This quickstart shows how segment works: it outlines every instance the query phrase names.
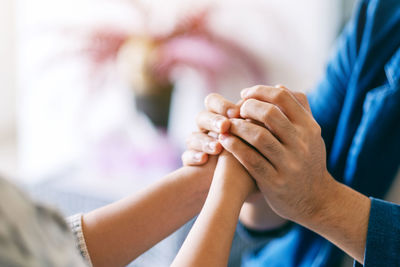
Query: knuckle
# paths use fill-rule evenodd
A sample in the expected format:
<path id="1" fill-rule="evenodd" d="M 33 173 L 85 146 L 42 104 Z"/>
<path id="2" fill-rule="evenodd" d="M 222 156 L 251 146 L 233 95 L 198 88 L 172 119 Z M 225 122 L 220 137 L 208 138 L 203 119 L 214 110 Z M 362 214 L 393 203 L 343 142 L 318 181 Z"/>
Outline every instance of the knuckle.
<path id="1" fill-rule="evenodd" d="M 295 92 L 294 94 L 296 98 L 302 105 L 306 105 L 308 102 L 307 96 L 302 92 Z"/>
<path id="2" fill-rule="evenodd" d="M 218 98 L 219 95 L 216 93 L 211 93 L 207 95 L 204 101 L 204 104 L 207 109 L 209 109 L 209 107 L 210 107 L 213 100 L 213 99 Z"/>
<path id="3" fill-rule="evenodd" d="M 218 133 L 217 133 L 213 131 L 209 131 L 207 134 L 207 136 L 211 137 L 213 139 L 218 139 Z"/>
<path id="4" fill-rule="evenodd" d="M 261 130 L 263 131 L 260 130 L 256 132 L 253 134 L 254 138 L 254 143 L 253 145 L 257 148 L 261 149 L 261 151 L 266 152 L 276 152 L 279 150 L 278 147 L 277 143 L 272 139 L 271 139 L 269 135 L 265 133 L 266 129 Z"/>
<path id="5" fill-rule="evenodd" d="M 216 115 L 214 113 L 207 111 L 202 111 L 197 115 L 196 120 L 196 122 L 197 126 L 201 132 L 208 132 L 208 131 L 213 129 L 213 127 L 212 122 Z"/>
<path id="6" fill-rule="evenodd" d="M 248 99 L 245 101 L 244 102 L 242 106 L 242 107 L 245 106 L 246 108 L 250 108 L 249 107 L 254 105 L 257 104 L 258 100 L 254 99 L 255 98 L 251 98 L 249 99 Z"/>
<path id="7" fill-rule="evenodd" d="M 244 117 L 247 115 L 249 107 L 254 100 L 253 99 L 249 99 L 244 101 L 240 108 L 240 114 L 243 118 Z"/>
<path id="8" fill-rule="evenodd" d="M 257 105 L 258 102 L 259 104 L 259 101 L 255 99 L 248 99 L 247 101 L 246 99 L 247 105 L 252 106 Z"/>
<path id="9" fill-rule="evenodd" d="M 222 101 L 219 105 L 218 107 L 218 111 L 221 115 L 225 115 L 230 106 L 226 101 Z"/>
<path id="10" fill-rule="evenodd" d="M 266 87 L 262 85 L 256 85 L 253 87 L 254 93 L 256 93 L 256 94 L 261 92 Z"/>
<path id="11" fill-rule="evenodd" d="M 254 176 L 259 177 L 263 177 L 267 172 L 265 164 L 267 164 L 261 160 L 256 158 L 253 156 L 254 157 L 249 157 L 245 160 L 247 161 L 249 166 L 254 173 Z"/>
<path id="12" fill-rule="evenodd" d="M 298 144 L 298 152 L 300 152 L 300 155 L 304 156 L 308 154 L 309 150 L 308 145 L 307 146 L 306 142 L 302 141 L 299 141 Z"/>
<path id="13" fill-rule="evenodd" d="M 291 170 L 291 172 L 296 173 L 298 173 L 301 169 L 300 163 L 299 165 L 298 163 L 294 161 L 290 161 L 288 164 L 289 170 Z"/>
<path id="14" fill-rule="evenodd" d="M 260 130 L 256 131 L 253 135 L 254 145 L 257 146 L 258 146 L 265 143 L 265 137 L 263 133 Z"/>
<path id="15" fill-rule="evenodd" d="M 285 133 L 287 133 L 288 136 L 295 137 L 299 135 L 299 131 L 297 130 L 295 126 L 293 126 L 290 122 L 282 121 L 280 124 L 280 126 Z"/>
<path id="16" fill-rule="evenodd" d="M 239 139 L 235 137 L 231 137 L 224 141 L 224 147 L 230 152 L 234 154 L 241 155 L 244 153 L 243 148 L 241 145 L 241 141 L 239 141 Z"/>
<path id="17" fill-rule="evenodd" d="M 228 139 L 226 143 L 229 148 L 233 151 L 239 151 L 240 145 L 239 140 L 236 138 L 232 138 L 232 137 Z"/>
<path id="18" fill-rule="evenodd" d="M 188 158 L 188 151 L 185 151 L 181 156 L 181 160 L 184 165 L 186 165 L 190 163 L 189 159 Z"/>
<path id="19" fill-rule="evenodd" d="M 277 113 L 278 112 L 279 112 L 277 107 L 274 105 L 269 105 L 264 111 L 264 113 L 262 117 L 264 123 L 270 120 L 271 117 L 276 117 Z"/>
<path id="20" fill-rule="evenodd" d="M 319 136 L 323 135 L 322 134 L 322 130 L 319 124 L 315 123 L 315 126 L 313 127 L 314 135 Z"/>
<path id="21" fill-rule="evenodd" d="M 273 141 L 266 141 L 268 142 L 264 142 L 263 147 L 263 149 L 269 153 L 277 155 L 281 154 L 281 151 L 277 143 Z"/>
<path id="22" fill-rule="evenodd" d="M 312 136 L 315 137 L 321 136 L 322 132 L 322 130 L 319 124 L 314 120 L 313 121 L 309 123 L 307 127 L 309 128 L 304 131 L 306 132 Z"/>
<path id="23" fill-rule="evenodd" d="M 207 142 L 202 142 L 200 143 L 201 149 L 201 151 L 204 152 L 208 152 L 209 149 L 208 144 Z"/>
<path id="24" fill-rule="evenodd" d="M 289 97 L 289 94 L 287 90 L 281 88 L 278 90 L 277 91 L 272 98 L 272 100 L 276 103 L 280 103 L 284 102 L 287 97 Z"/>
<path id="25" fill-rule="evenodd" d="M 302 92 L 298 92 L 298 94 L 300 98 L 301 99 L 305 102 L 309 102 L 308 101 L 306 94 Z"/>

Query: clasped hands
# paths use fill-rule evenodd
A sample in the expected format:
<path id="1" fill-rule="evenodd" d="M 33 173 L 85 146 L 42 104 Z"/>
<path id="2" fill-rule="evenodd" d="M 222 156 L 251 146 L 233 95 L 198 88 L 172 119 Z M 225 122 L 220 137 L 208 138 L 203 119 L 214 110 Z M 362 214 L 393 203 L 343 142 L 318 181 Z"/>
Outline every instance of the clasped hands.
<path id="1" fill-rule="evenodd" d="M 292 92 L 283 86 L 256 86 L 242 90 L 241 95 L 242 100 L 237 104 L 232 103 L 217 94 L 209 94 L 205 100 L 206 111 L 201 112 L 196 119 L 200 131 L 192 134 L 187 141 L 188 150 L 182 155 L 183 165 L 204 165 L 208 160 L 208 155 L 218 155 L 224 150 L 231 153 L 246 170 L 252 178 L 268 204 L 279 216 L 299 223 L 315 214 L 322 205 L 324 198 L 328 192 L 329 183 L 335 182 L 327 171 L 325 146 L 321 134 L 321 129 L 313 117 L 306 96 L 302 93 Z"/>

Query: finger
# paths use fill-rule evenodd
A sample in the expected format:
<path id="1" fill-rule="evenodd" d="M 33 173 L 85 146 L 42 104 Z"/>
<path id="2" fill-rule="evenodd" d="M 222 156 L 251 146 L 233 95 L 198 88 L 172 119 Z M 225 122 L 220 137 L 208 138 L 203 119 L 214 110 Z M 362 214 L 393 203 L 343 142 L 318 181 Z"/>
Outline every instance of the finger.
<path id="1" fill-rule="evenodd" d="M 224 133 L 228 131 L 230 126 L 230 120 L 225 117 L 221 115 L 217 114 L 207 111 L 204 111 L 200 112 L 196 119 L 197 124 L 200 130 L 203 131 L 211 131 L 219 133 Z"/>
<path id="2" fill-rule="evenodd" d="M 257 181 L 262 181 L 269 175 L 275 175 L 276 171 L 272 165 L 260 154 L 255 150 L 251 148 L 242 141 L 237 137 L 231 135 L 221 134 L 219 140 L 225 150 L 229 151 L 247 170 L 252 177 Z"/>
<path id="3" fill-rule="evenodd" d="M 186 166 L 195 166 L 204 165 L 208 160 L 208 156 L 206 153 L 193 150 L 188 150 L 184 152 L 181 157 L 183 165 Z"/>
<path id="4" fill-rule="evenodd" d="M 276 106 L 272 104 L 254 99 L 249 99 L 244 102 L 241 108 L 241 117 L 248 119 L 254 120 L 259 122 L 266 126 L 281 143 L 285 144 L 289 144 L 293 143 L 294 136 L 296 132 L 296 128 L 294 126 L 280 109 Z"/>
<path id="5" fill-rule="evenodd" d="M 244 101 L 244 99 L 240 99 L 236 104 L 237 107 L 238 105 L 239 109 L 241 105 L 242 105 Z"/>
<path id="6" fill-rule="evenodd" d="M 222 96 L 218 94 L 214 93 L 208 95 L 205 99 L 205 106 L 208 111 L 232 118 L 239 117 L 239 107 L 233 103 L 227 100 Z"/>
<path id="7" fill-rule="evenodd" d="M 218 140 L 212 137 L 207 134 L 200 132 L 195 132 L 190 135 L 186 141 L 187 148 L 191 150 L 195 150 L 203 152 L 214 155 L 218 154 L 221 152 L 222 148 L 221 144 L 219 144 Z"/>
<path id="8" fill-rule="evenodd" d="M 300 92 L 292 92 L 293 94 L 299 102 L 307 111 L 311 112 L 311 107 L 310 109 L 309 103 L 307 97 L 304 93 Z"/>
<path id="9" fill-rule="evenodd" d="M 231 124 L 230 133 L 234 135 L 239 137 L 251 145 L 260 153 L 271 162 L 272 165 L 278 170 L 279 165 L 283 163 L 283 157 L 284 147 L 269 130 L 245 120 L 239 119 L 231 119 Z"/>
<path id="10" fill-rule="evenodd" d="M 219 134 L 215 132 L 211 131 L 209 131 L 208 134 L 209 136 L 215 139 L 218 139 Z"/>
<path id="11" fill-rule="evenodd" d="M 252 98 L 273 104 L 279 107 L 283 112 L 289 119 L 290 121 L 298 123 L 302 122 L 306 113 L 306 110 L 289 90 L 282 86 L 277 87 L 265 86 L 256 86 L 242 90 L 241 95 L 243 99 L 248 99 Z"/>

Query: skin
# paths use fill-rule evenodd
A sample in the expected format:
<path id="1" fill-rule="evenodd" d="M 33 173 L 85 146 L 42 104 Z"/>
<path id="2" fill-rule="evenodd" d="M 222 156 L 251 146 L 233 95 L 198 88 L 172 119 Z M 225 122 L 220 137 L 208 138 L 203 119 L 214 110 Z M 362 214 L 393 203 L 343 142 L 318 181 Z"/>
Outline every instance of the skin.
<path id="1" fill-rule="evenodd" d="M 94 266 L 124 266 L 174 231 L 201 211 L 195 223 L 172 265 L 176 267 L 185 266 L 227 266 L 230 250 L 240 211 L 247 196 L 256 190 L 255 182 L 240 163 L 229 152 L 225 151 L 218 157 L 211 157 L 206 165 L 201 167 L 184 167 L 168 175 L 161 181 L 138 194 L 84 215 L 82 223 L 85 240 L 92 262 Z"/>
<path id="2" fill-rule="evenodd" d="M 171 266 L 190 266 L 194 267 L 211 266 L 227 266 L 229 254 L 240 211 L 243 204 L 248 195 L 256 189 L 255 184 L 247 172 L 239 162 L 228 152 L 224 151 L 219 157 L 218 162 L 208 197 L 201 212 L 183 245 Z"/>
<path id="3" fill-rule="evenodd" d="M 204 131 L 215 131 L 221 133 L 218 140 L 224 149 L 232 153 L 245 168 L 254 179 L 265 201 L 274 212 L 283 218 L 294 221 L 312 230 L 328 239 L 363 264 L 370 205 L 370 201 L 367 197 L 336 181 L 328 172 L 326 166 L 326 153 L 320 127 L 312 116 L 305 95 L 299 93 L 295 94 L 282 86 L 271 87 L 267 86 L 256 86 L 242 91 L 243 103 L 239 106 L 241 119 L 233 118 L 226 120 L 228 130 L 224 132 L 206 123 L 203 119 L 199 117 L 198 121 L 203 123 L 199 126 L 203 133 L 196 138 L 204 137 Z M 227 113 L 219 113 L 222 109 L 208 106 L 220 103 L 222 107 L 233 105 L 220 97 L 209 96 L 214 100 L 207 99 L 206 104 L 208 117 L 206 122 L 212 121 L 211 117 Z M 271 214 L 263 213 L 262 219 L 241 217 L 242 221 L 262 227 L 266 227 Z M 254 208 L 261 204 L 257 202 L 248 204 Z M 205 151 L 193 145 L 190 149 L 200 151 Z M 205 143 L 205 138 L 197 141 Z M 188 164 L 192 161 L 186 159 L 185 163 Z"/>
<path id="4" fill-rule="evenodd" d="M 141 254 L 172 233 L 200 212 L 208 193 L 216 164 L 217 158 L 212 156 L 208 163 L 201 167 L 184 167 L 168 175 L 160 181 L 139 193 L 127 198 L 84 215 L 82 221 L 85 240 L 92 262 L 94 266 L 125 266 Z"/>
<path id="5" fill-rule="evenodd" d="M 220 95 L 213 92 L 205 98 L 205 102 L 206 111 L 201 112 L 197 117 L 196 122 L 201 132 L 196 132 L 189 136 L 186 143 L 188 150 L 183 153 L 182 158 L 183 164 L 189 166 L 199 166 L 207 162 L 208 158 L 208 154 L 213 155 L 219 154 L 222 150 L 222 146 L 217 138 L 220 133 L 227 133 L 231 125 L 230 119 L 240 117 L 240 107 L 243 101 L 241 101 L 237 104 L 232 103 Z M 277 215 L 266 202 L 261 192 L 257 191 L 248 197 L 241 210 L 240 217 L 240 221 L 249 228 L 260 231 L 273 229 L 282 226 L 288 221 Z M 216 144 L 214 150 L 210 150 L 208 144 L 211 142 Z"/>

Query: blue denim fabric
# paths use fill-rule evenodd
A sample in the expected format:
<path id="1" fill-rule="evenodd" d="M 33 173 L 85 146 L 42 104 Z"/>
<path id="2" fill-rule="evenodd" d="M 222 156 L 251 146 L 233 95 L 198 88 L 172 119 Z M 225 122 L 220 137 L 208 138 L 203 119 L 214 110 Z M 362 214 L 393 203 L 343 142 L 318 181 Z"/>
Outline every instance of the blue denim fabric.
<path id="1" fill-rule="evenodd" d="M 336 179 L 371 197 L 382 198 L 390 186 L 400 165 L 400 58 L 400 0 L 365 0 L 360 2 L 353 17 L 344 30 L 338 41 L 336 52 L 328 63 L 325 76 L 315 90 L 308 96 L 313 114 L 320 125 L 327 149 L 329 171 Z M 272 241 L 265 246 L 245 256 L 243 262 L 244 267 L 257 266 L 287 267 L 298 266 L 339 266 L 344 253 L 323 238 L 300 226 L 295 226 L 289 233 Z M 374 250 L 367 243 L 367 253 L 375 254 Z M 375 261 L 368 266 L 378 266 Z M 369 256 L 375 260 L 379 255 Z M 399 217 L 386 220 L 400 220 Z M 371 218 L 372 222 L 378 220 Z M 375 240 L 369 236 L 369 240 Z"/>
<path id="2" fill-rule="evenodd" d="M 395 204 L 373 198 L 371 198 L 371 206 L 367 237 L 367 242 L 365 250 L 364 266 L 357 262 L 355 262 L 354 267 L 359 267 L 363 266 L 368 267 L 383 266 L 387 267 L 392 266 L 400 266 L 400 206 Z"/>
<path id="3" fill-rule="evenodd" d="M 371 206 L 367 237 L 367 242 L 365 251 L 364 266 L 368 267 L 383 266 L 389 267 L 390 266 L 400 266 L 400 206 L 377 199 L 371 198 Z M 363 266 L 360 264 L 355 262 L 355 266 Z"/>

